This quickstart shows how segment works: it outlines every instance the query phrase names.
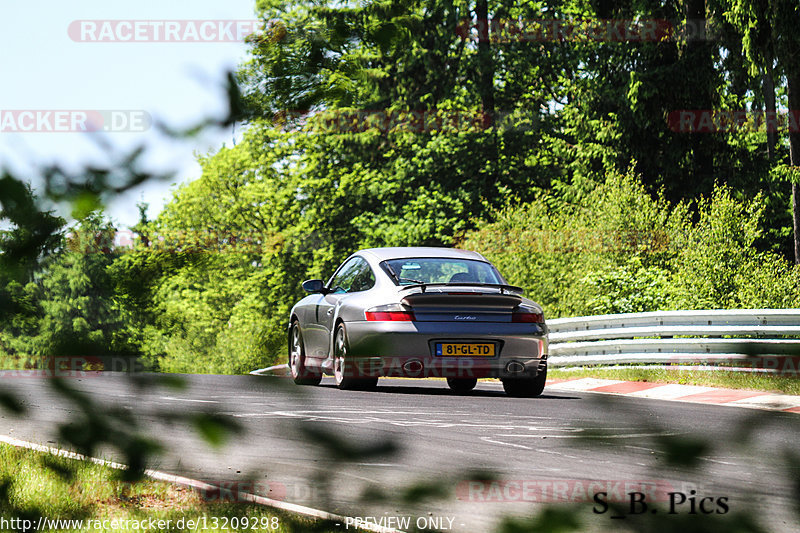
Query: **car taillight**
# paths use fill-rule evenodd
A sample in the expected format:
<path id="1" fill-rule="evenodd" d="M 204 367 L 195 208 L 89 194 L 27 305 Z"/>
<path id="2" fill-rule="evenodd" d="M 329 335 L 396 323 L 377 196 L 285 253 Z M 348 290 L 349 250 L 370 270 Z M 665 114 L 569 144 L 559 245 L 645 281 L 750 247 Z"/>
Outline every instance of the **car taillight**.
<path id="1" fill-rule="evenodd" d="M 544 322 L 543 315 L 542 313 L 525 310 L 516 310 L 512 312 L 512 322 L 517 323 L 540 323 Z"/>
<path id="2" fill-rule="evenodd" d="M 414 312 L 399 304 L 390 304 L 371 308 L 365 311 L 366 321 L 415 321 Z"/>
<path id="3" fill-rule="evenodd" d="M 391 312 L 375 312 L 365 311 L 367 321 L 414 321 L 414 314 L 411 312 L 403 312 L 399 311 Z"/>

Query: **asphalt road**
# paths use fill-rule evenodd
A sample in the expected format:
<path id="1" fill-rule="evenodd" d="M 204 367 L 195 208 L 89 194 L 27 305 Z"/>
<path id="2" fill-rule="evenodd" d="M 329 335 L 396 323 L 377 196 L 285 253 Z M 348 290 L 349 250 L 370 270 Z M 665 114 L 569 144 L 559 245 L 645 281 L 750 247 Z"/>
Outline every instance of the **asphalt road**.
<path id="1" fill-rule="evenodd" d="M 640 523 L 642 505 L 631 506 L 629 492 L 645 493 L 648 519 L 654 507 L 660 520 L 704 521 L 708 510 L 712 519 L 735 520 L 738 513 L 752 510 L 769 531 L 799 531 L 800 521 L 793 510 L 800 495 L 791 482 L 800 478 L 800 470 L 785 463 L 786 450 L 798 450 L 800 415 L 728 407 L 551 391 L 536 399 L 506 398 L 498 382 L 481 382 L 469 396 L 451 394 L 443 381 L 381 380 L 376 392 L 339 391 L 326 379 L 320 387 L 295 387 L 288 379 L 251 376 L 182 376 L 190 386 L 182 391 L 164 387 L 136 388 L 125 375 L 108 373 L 95 377 L 71 378 L 69 384 L 90 392 L 101 409 L 122 408 L 169 450 L 150 467 L 214 483 L 241 482 L 239 486 L 271 497 L 354 517 L 374 517 L 390 525 L 413 524 L 457 531 L 493 531 L 503 515 L 533 516 L 552 500 L 585 501 L 573 513 L 586 527 L 609 528 Z M 53 390 L 47 378 L 5 378 L 0 386 L 20 396 L 29 410 L 23 419 L 2 412 L 0 434 L 53 446 L 60 444 L 54 427 L 76 415 L 76 407 Z M 209 447 L 189 425 L 164 420 L 164 413 L 212 412 L 239 423 L 245 432 L 235 436 L 220 451 Z M 414 503 L 400 501 L 410 486 L 444 487 L 446 495 Z M 394 453 L 336 458 L 336 450 L 362 449 L 387 442 L 398 446 Z M 592 499 L 598 492 L 608 492 L 607 500 L 621 499 L 622 511 L 592 512 L 603 507 Z M 668 514 L 670 493 L 682 493 L 687 499 Z M 674 460 L 697 456 L 696 469 L 686 469 Z M 364 493 L 381 493 L 388 499 L 363 501 Z M 480 482 L 481 472 L 494 474 L 500 480 Z M 105 451 L 106 458 L 116 458 L 114 450 Z"/>

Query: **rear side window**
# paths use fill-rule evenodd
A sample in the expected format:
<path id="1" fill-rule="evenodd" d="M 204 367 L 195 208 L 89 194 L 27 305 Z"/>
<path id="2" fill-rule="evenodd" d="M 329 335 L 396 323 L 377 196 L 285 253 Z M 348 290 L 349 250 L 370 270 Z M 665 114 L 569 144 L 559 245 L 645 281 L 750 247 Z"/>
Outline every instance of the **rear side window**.
<path id="1" fill-rule="evenodd" d="M 329 287 L 332 289 L 333 293 L 344 293 L 359 292 L 367 290 L 371 288 L 375 285 L 375 278 L 371 268 L 365 260 L 359 257 L 354 257 L 347 261 L 334 276 L 329 283 Z"/>

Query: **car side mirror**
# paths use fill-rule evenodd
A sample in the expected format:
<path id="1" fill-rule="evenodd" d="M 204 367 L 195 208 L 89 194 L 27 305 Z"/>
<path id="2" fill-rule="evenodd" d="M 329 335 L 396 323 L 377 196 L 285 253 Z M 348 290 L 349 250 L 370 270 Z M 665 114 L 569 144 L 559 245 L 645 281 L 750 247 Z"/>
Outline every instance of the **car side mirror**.
<path id="1" fill-rule="evenodd" d="M 302 287 L 306 292 L 311 293 L 324 293 L 324 281 L 317 279 L 313 279 L 311 280 L 307 280 L 302 283 Z"/>

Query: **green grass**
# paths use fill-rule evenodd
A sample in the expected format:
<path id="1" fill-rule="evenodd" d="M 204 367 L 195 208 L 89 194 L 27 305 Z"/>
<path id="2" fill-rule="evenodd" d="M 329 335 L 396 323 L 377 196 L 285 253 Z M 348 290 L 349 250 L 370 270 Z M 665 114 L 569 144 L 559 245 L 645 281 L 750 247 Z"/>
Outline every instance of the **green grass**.
<path id="1" fill-rule="evenodd" d="M 548 379 L 562 379 L 591 377 L 596 378 L 663 383 L 676 383 L 681 384 L 777 392 L 795 395 L 800 395 L 800 377 L 789 375 L 780 376 L 761 374 L 750 372 L 742 372 L 687 370 L 631 368 L 615 369 L 598 367 L 573 370 L 548 369 Z"/>
<path id="2" fill-rule="evenodd" d="M 170 528 L 158 527 L 157 530 L 190 531 L 186 521 L 204 522 L 207 528 L 199 527 L 199 531 L 259 531 L 263 532 L 338 531 L 334 526 L 247 503 L 213 503 L 204 499 L 200 493 L 190 488 L 147 479 L 132 483 L 119 480 L 120 471 L 87 461 L 80 461 L 0 444 L 0 517 L 33 520 L 34 528 L 40 516 L 50 519 L 83 520 L 83 527 L 68 526 L 44 528 L 38 531 L 153 531 L 148 521 L 169 520 Z M 106 521 L 105 528 L 88 527 L 95 520 Z M 0 529 L 11 530 L 13 526 L 0 524 Z M 249 520 L 249 527 L 245 527 L 244 519 Z M 181 519 L 184 527 L 177 527 Z"/>

